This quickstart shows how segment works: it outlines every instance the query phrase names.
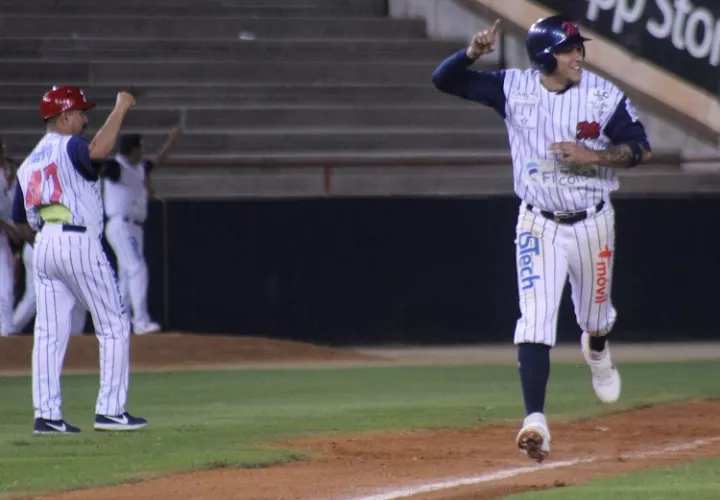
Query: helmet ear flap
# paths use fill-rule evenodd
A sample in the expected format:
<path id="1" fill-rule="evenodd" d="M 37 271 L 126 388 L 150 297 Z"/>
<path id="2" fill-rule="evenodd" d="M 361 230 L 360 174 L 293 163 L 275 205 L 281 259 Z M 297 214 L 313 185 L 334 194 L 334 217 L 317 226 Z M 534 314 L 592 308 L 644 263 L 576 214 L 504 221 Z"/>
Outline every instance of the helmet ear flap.
<path id="1" fill-rule="evenodd" d="M 550 74 L 554 72 L 557 66 L 557 61 L 553 53 L 548 51 L 540 53 L 536 55 L 535 60 L 536 66 L 542 73 L 546 74 Z"/>

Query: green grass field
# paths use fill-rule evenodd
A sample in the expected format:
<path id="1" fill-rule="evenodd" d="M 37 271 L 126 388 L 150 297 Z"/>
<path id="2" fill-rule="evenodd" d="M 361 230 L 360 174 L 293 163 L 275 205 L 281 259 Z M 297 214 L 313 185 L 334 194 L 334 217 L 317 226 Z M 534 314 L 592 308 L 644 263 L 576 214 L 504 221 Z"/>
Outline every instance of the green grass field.
<path id="1" fill-rule="evenodd" d="M 141 432 L 121 435 L 93 432 L 92 425 L 98 380 L 96 375 L 65 376 L 63 386 L 65 419 L 84 430 L 77 436 L 32 436 L 32 407 L 29 376 L 0 378 L 0 498 L 14 492 L 39 492 L 133 481 L 173 472 L 200 468 L 249 467 L 305 458 L 292 451 L 262 447 L 263 442 L 307 435 L 410 428 L 464 427 L 511 418 L 514 425 L 523 411 L 515 366 L 450 366 L 243 370 L 196 372 L 142 373 L 132 375 L 128 411 L 147 418 L 151 425 Z M 623 404 L 610 407 L 615 411 L 658 402 L 720 395 L 717 379 L 720 361 L 670 364 L 623 364 L 624 387 Z M 699 484 L 718 462 L 707 462 L 687 467 L 607 481 L 540 494 L 538 498 L 590 498 L 594 500 L 626 498 L 678 498 L 649 492 L 649 484 L 666 495 L 681 487 L 683 477 Z M 606 408 L 598 404 L 589 386 L 589 376 L 585 365 L 555 364 L 553 369 L 546 413 L 569 418 L 588 416 Z M 686 498 L 719 498 L 718 491 L 706 489 Z"/>
<path id="2" fill-rule="evenodd" d="M 654 470 L 646 472 L 619 475 L 568 488 L 550 490 L 542 492 L 521 494 L 508 497 L 508 500 L 582 500 L 586 499 L 601 500 L 675 500 L 679 499 L 696 500 L 717 500 L 720 496 L 720 482 L 717 477 L 720 466 L 719 458 L 685 464 L 670 468 Z"/>

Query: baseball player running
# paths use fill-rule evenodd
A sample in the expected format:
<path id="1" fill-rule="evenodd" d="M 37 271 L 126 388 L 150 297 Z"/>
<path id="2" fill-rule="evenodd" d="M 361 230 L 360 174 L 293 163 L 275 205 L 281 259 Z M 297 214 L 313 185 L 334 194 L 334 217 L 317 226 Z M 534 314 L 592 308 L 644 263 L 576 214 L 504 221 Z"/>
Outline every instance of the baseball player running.
<path id="1" fill-rule="evenodd" d="M 107 217 L 106 236 L 117 258 L 120 290 L 125 304 L 131 304 L 133 332 L 138 335 L 160 331 L 160 325 L 151 320 L 147 307 L 148 275 L 148 267 L 144 255 L 144 239 L 143 226 L 147 217 L 149 180 L 152 168 L 164 162 L 169 154 L 169 150 L 181 133 L 181 127 L 174 127 L 166 142 L 153 160 L 143 159 L 143 147 L 141 134 L 130 134 L 122 136 L 118 143 L 118 151 L 115 157 L 106 161 L 104 167 L 104 204 Z"/>
<path id="2" fill-rule="evenodd" d="M 12 318 L 12 322 L 17 332 L 22 331 L 34 317 L 36 312 L 36 301 L 33 266 L 33 247 L 31 242 L 25 242 L 23 246 L 22 255 L 22 259 L 25 270 L 25 290 L 22 297 L 16 306 Z M 70 323 L 71 325 L 70 334 L 81 334 L 84 330 L 86 321 L 87 311 L 83 305 L 82 301 L 78 300 L 72 310 Z"/>
<path id="3" fill-rule="evenodd" d="M 17 192 L 13 207 L 13 219 L 18 225 L 17 232 L 27 236 L 28 227 L 35 231 L 33 264 L 37 304 L 32 361 L 33 402 L 35 410 L 34 432 L 39 434 L 76 433 L 81 430 L 65 422 L 61 408 L 60 374 L 70 333 L 71 311 L 78 299 L 91 313 L 100 347 L 100 389 L 96 404 L 95 429 L 124 431 L 142 428 L 147 424 L 145 419 L 132 416 L 125 409 L 129 379 L 129 319 L 122 302 L 112 268 L 102 249 L 103 209 L 98 170 L 113 148 L 126 113 L 135 105 L 135 99 L 130 92 L 119 92 L 115 107 L 90 143 L 80 135 L 88 123 L 85 110 L 95 107 L 76 86 L 55 87 L 43 96 L 40 106 L 41 115 L 46 124 L 46 133 L 19 168 Z"/>
<path id="4" fill-rule="evenodd" d="M 533 68 L 527 70 L 475 71 L 467 68 L 478 58 L 494 50 L 500 23 L 496 21 L 491 30 L 475 34 L 470 46 L 444 60 L 433 75 L 433 83 L 440 91 L 493 108 L 506 122 L 513 162 L 514 191 L 521 200 L 516 230 L 515 245 L 520 316 L 514 333 L 526 416 L 517 437 L 517 446 L 538 463 L 549 455 L 551 437 L 544 411 L 545 397 L 550 368 L 550 349 L 555 345 L 558 313 L 563 289 L 569 276 L 576 319 L 582 330 L 581 344 L 583 355 L 589 366 L 595 393 L 602 402 L 613 403 L 619 398 L 621 386 L 620 376 L 611 359 L 607 336 L 615 324 L 617 313 L 610 299 L 615 246 L 614 213 L 609 194 L 619 187 L 615 169 L 633 167 L 650 160 L 651 150 L 645 131 L 628 97 L 612 83 L 584 69 L 585 39 L 572 19 L 559 15 L 539 20 L 527 31 L 526 49 Z"/>

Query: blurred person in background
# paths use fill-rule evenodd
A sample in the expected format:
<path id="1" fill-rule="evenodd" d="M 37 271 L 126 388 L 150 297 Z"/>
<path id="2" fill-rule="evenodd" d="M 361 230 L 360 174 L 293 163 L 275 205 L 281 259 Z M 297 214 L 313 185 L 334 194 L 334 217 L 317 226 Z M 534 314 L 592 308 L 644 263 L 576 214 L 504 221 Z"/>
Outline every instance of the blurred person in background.
<path id="1" fill-rule="evenodd" d="M 151 175 L 152 169 L 166 161 L 171 148 L 182 132 L 182 127 L 176 126 L 171 131 L 166 141 L 152 160 L 144 158 L 143 139 L 140 134 L 127 134 L 119 137 L 116 155 L 105 162 L 103 171 L 104 181 L 104 202 L 107 221 L 105 228 L 105 235 L 117 259 L 118 281 L 121 295 L 130 312 L 134 334 L 141 335 L 161 331 L 161 326 L 151 319 L 148 311 L 147 300 L 149 277 L 148 268 L 144 255 L 144 226 L 148 211 L 148 199 L 152 192 Z"/>
<path id="2" fill-rule="evenodd" d="M 13 311 L 15 288 L 16 269 L 13 254 L 13 243 L 19 245 L 12 231 L 6 229 L 5 224 L 10 222 L 16 182 L 17 163 L 6 154 L 6 147 L 4 141 L 0 137 L 0 169 L 2 173 L 0 177 L 0 219 L 3 223 L 0 227 L 0 336 L 7 336 L 15 334 L 17 330 L 13 322 Z"/>

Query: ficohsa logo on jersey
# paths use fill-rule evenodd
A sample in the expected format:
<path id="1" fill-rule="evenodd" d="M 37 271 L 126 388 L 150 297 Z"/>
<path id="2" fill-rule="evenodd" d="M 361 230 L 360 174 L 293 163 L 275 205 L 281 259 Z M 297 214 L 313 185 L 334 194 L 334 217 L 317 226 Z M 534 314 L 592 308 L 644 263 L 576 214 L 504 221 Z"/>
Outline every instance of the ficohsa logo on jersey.
<path id="1" fill-rule="evenodd" d="M 621 34 L 626 24 L 633 24 L 640 20 L 648 7 L 655 5 L 660 12 L 660 18 L 653 16 L 649 17 L 646 23 L 646 29 L 649 34 L 658 39 L 669 38 L 674 47 L 682 51 L 686 51 L 695 59 L 707 59 L 712 66 L 720 66 L 720 20 L 716 19 L 711 11 L 703 7 L 697 7 L 689 0 L 636 0 L 631 2 L 626 0 L 588 0 L 589 4 L 586 16 L 590 21 L 596 21 L 601 11 L 614 11 L 611 28 L 614 33 Z"/>
<path id="2" fill-rule="evenodd" d="M 541 277 L 535 273 L 534 267 L 533 258 L 540 255 L 540 245 L 539 238 L 529 231 L 525 231 L 518 234 L 518 273 L 521 290 L 527 290 L 534 287 L 534 282 Z"/>
<path id="3" fill-rule="evenodd" d="M 580 166 L 572 166 L 556 165 L 554 161 L 541 160 L 526 163 L 523 172 L 527 182 L 539 186 L 546 188 L 571 188 L 588 185 L 592 181 L 598 178 L 598 169 L 596 165 Z"/>

